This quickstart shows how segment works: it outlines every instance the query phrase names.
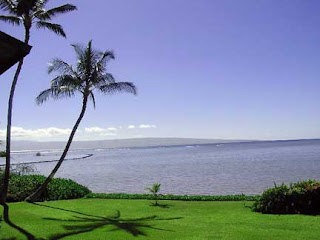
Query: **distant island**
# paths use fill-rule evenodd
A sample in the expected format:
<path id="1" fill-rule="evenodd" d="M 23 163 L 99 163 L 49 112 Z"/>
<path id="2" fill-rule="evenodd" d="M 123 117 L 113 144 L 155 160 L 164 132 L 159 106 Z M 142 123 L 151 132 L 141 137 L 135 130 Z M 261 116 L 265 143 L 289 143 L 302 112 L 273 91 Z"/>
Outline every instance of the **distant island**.
<path id="1" fill-rule="evenodd" d="M 134 138 L 132 139 L 124 139 L 106 140 L 84 141 L 74 141 L 72 144 L 71 149 L 93 149 L 124 148 L 141 147 L 164 146 L 192 145 L 201 144 L 207 144 L 239 142 L 251 142 L 254 140 L 236 140 L 214 139 L 204 139 L 182 138 Z M 38 141 L 26 141 L 23 140 L 19 141 L 12 141 L 12 151 L 37 151 L 44 150 L 63 149 L 66 141 L 54 141 L 50 142 Z"/>

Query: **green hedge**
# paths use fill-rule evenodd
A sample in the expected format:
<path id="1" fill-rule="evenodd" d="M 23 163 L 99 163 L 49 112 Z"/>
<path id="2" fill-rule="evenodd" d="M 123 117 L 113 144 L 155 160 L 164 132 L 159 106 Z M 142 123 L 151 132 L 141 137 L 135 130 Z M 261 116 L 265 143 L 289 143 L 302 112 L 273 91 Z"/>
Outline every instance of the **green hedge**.
<path id="1" fill-rule="evenodd" d="M 313 180 L 308 180 L 295 183 L 288 185 L 283 184 L 266 190 L 262 195 L 261 198 L 256 201 L 253 206 L 253 210 L 258 212 L 270 214 L 311 214 L 313 215 L 320 214 L 320 182 Z"/>
<path id="2" fill-rule="evenodd" d="M 259 196 L 236 195 L 217 196 L 197 195 L 159 195 L 157 200 L 172 200 L 193 201 L 253 201 L 258 200 Z M 112 199 L 143 199 L 154 200 L 154 195 L 150 194 L 136 194 L 114 193 L 91 193 L 87 195 L 86 194 L 85 198 L 91 198 Z"/>
<path id="3" fill-rule="evenodd" d="M 80 198 L 91 192 L 88 188 L 77 183 L 72 180 L 68 179 L 54 178 L 49 184 L 46 190 L 40 197 L 37 201 L 59 200 L 66 199 L 73 199 Z M 7 202 L 15 202 L 22 201 L 31 194 L 45 181 L 46 177 L 41 175 L 24 175 L 22 176 L 14 174 L 10 177 L 8 195 Z"/>

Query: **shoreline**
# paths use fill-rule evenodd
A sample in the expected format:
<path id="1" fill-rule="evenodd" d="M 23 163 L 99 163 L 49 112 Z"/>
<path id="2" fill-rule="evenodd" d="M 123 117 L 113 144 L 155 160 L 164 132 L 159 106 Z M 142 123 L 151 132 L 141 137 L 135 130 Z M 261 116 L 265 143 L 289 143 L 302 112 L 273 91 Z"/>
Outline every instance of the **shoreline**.
<path id="1" fill-rule="evenodd" d="M 186 147 L 192 146 L 193 147 L 213 145 L 232 144 L 251 144 L 258 143 L 256 144 L 263 143 L 284 143 L 286 142 L 291 143 L 305 141 L 320 141 L 320 139 L 299 139 L 277 140 L 216 140 L 212 139 L 207 142 L 196 142 L 182 143 L 160 144 L 162 143 L 157 144 L 155 143 L 142 145 L 138 146 L 134 146 L 133 144 L 124 144 L 119 146 L 117 142 L 116 146 L 111 146 L 115 144 L 114 143 L 109 146 L 104 146 L 98 147 L 100 146 L 90 147 L 78 147 L 72 148 L 71 146 L 70 152 L 81 151 L 94 151 L 115 150 L 119 150 L 128 149 L 126 150 L 135 149 L 142 149 L 163 148 Z M 61 148 L 33 148 L 35 149 L 30 149 L 14 150 L 10 153 L 15 154 L 24 154 L 42 152 L 46 152 L 50 153 L 57 152 L 62 152 Z M 114 140 L 92 141 L 75 141 L 76 145 L 78 143 L 92 145 L 90 144 L 102 142 L 110 141 L 110 143 L 114 142 L 127 141 L 128 139 L 122 140 Z M 45 143 L 47 144 L 52 143 L 50 142 L 36 142 L 30 141 L 30 143 L 37 145 Z M 196 141 L 206 141 L 206 139 L 194 139 Z M 65 143 L 63 142 L 52 142 L 53 143 Z M 191 141 L 192 139 L 187 139 Z"/>
<path id="2" fill-rule="evenodd" d="M 11 166 L 23 165 L 36 164 L 47 163 L 52 162 L 56 162 L 60 160 L 58 159 L 54 159 L 56 160 L 50 160 L 36 161 L 28 162 L 16 163 L 12 163 Z M 86 154 L 86 155 L 82 157 L 72 158 L 67 159 L 69 158 L 64 159 L 64 161 L 70 161 L 83 159 L 88 158 L 93 156 L 95 154 Z M 5 166 L 5 164 L 0 164 L 0 168 L 1 167 Z"/>

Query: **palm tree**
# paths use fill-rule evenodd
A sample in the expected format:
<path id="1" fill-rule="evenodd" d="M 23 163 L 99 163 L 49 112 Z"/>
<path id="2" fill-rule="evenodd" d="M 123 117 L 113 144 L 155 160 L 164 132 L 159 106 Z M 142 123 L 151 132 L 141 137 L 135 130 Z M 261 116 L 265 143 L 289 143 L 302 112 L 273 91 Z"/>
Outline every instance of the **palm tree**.
<path id="1" fill-rule="evenodd" d="M 82 109 L 78 118 L 72 130 L 64 150 L 58 162 L 43 184 L 30 196 L 25 200 L 32 202 L 36 200 L 46 188 L 48 184 L 54 176 L 58 170 L 65 158 L 77 129 L 86 111 L 88 100 L 92 101 L 95 108 L 95 102 L 94 91 L 98 91 L 107 94 L 113 94 L 119 92 L 127 92 L 136 95 L 136 88 L 134 84 L 130 82 L 116 82 L 112 74 L 106 72 L 106 66 L 110 59 L 114 59 L 114 54 L 110 51 L 101 52 L 93 49 L 92 46 L 92 41 L 89 42 L 86 48 L 78 45 L 72 45 L 77 55 L 77 64 L 75 69 L 70 65 L 60 59 L 55 59 L 49 64 L 48 73 L 56 71 L 62 75 L 57 75 L 51 82 L 51 87 L 41 92 L 36 99 L 37 104 L 42 104 L 51 97 L 55 100 L 68 97 L 72 97 L 76 94 L 82 95 Z"/>
<path id="2" fill-rule="evenodd" d="M 148 191 L 154 196 L 155 202 L 153 205 L 156 206 L 160 205 L 158 203 L 159 194 L 158 194 L 160 191 L 161 184 L 159 183 L 155 183 L 150 187 L 146 188 L 147 192 Z"/>
<path id="3" fill-rule="evenodd" d="M 66 4 L 46 11 L 45 7 L 49 0 L 0 0 L 0 9 L 8 12 L 11 15 L 1 15 L 0 20 L 18 26 L 23 24 L 25 31 L 25 38 L 24 40 L 25 44 L 28 44 L 30 39 L 30 31 L 34 24 L 35 24 L 37 28 L 43 28 L 49 30 L 60 36 L 67 37 L 61 25 L 52 23 L 50 22 L 52 18 L 59 14 L 60 14 L 76 10 L 75 6 L 70 4 Z M 2 197 L 4 201 L 6 200 L 8 188 L 10 172 L 10 165 L 11 137 L 11 128 L 12 118 L 13 100 L 16 86 L 21 70 L 23 63 L 23 59 L 21 59 L 18 64 L 11 87 L 9 99 L 8 104 L 7 123 L 6 146 L 6 162 L 4 182 L 2 192 Z"/>

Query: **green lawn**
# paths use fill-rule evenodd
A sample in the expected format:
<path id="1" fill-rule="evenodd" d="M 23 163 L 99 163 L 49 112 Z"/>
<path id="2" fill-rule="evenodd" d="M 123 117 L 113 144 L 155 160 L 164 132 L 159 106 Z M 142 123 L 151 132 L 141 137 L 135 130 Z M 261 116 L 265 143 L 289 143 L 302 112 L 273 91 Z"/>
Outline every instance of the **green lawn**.
<path id="1" fill-rule="evenodd" d="M 151 201 L 145 200 L 117 200 L 95 199 L 81 199 L 77 200 L 45 202 L 40 205 L 25 203 L 10 203 L 11 221 L 35 236 L 36 239 L 112 239 L 150 239 L 154 240 L 159 239 L 167 240 L 176 239 L 197 239 L 254 240 L 284 240 L 288 239 L 303 240 L 315 240 L 320 239 L 320 216 L 290 215 L 285 216 L 273 215 L 264 215 L 252 212 L 250 208 L 244 206 L 244 202 L 195 202 L 173 201 L 161 201 L 167 207 L 157 207 L 149 206 Z M 22 234 L 2 222 L 0 233 L 0 239 L 26 239 Z M 248 201 L 245 205 L 252 205 Z"/>

